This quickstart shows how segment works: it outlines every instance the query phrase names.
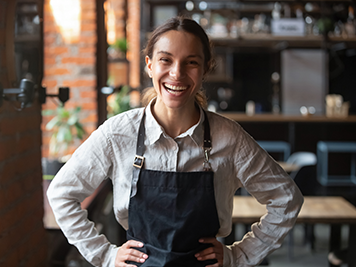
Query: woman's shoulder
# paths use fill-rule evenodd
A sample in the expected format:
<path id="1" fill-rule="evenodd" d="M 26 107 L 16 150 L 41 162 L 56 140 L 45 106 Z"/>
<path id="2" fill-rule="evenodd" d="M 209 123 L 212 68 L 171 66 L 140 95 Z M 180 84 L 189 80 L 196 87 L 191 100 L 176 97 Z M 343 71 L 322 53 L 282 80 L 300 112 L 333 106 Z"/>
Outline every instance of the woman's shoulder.
<path id="1" fill-rule="evenodd" d="M 217 112 L 206 111 L 208 116 L 211 127 L 215 128 L 228 132 L 236 133 L 236 131 L 240 131 L 242 129 L 240 125 L 235 121 L 223 116 L 223 115 L 216 113 Z"/>
<path id="2" fill-rule="evenodd" d="M 142 118 L 142 113 L 144 109 L 145 108 L 136 108 L 121 113 L 114 116 L 106 120 L 101 127 L 103 131 L 114 135 L 119 134 L 131 134 L 135 133 L 138 129 L 138 126 Z"/>
<path id="3" fill-rule="evenodd" d="M 212 136 L 218 139 L 220 142 L 232 147 L 237 146 L 241 147 L 243 145 L 250 144 L 252 139 L 250 135 L 245 131 L 239 123 L 224 116 L 220 114 L 213 112 L 207 112 L 208 117 Z"/>

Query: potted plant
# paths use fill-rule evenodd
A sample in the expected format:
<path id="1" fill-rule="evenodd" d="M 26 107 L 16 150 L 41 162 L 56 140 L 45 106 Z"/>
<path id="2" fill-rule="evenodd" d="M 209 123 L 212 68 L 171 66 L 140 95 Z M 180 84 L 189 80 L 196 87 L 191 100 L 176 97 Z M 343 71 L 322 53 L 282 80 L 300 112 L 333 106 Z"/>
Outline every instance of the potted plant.
<path id="1" fill-rule="evenodd" d="M 127 110 L 131 109 L 130 101 L 131 103 L 130 94 L 130 87 L 126 85 L 120 87 L 118 91 L 116 91 L 107 98 L 107 109 L 108 115 L 107 113 L 108 118 L 109 118 Z"/>
<path id="2" fill-rule="evenodd" d="M 118 38 L 114 43 L 110 45 L 107 51 L 109 58 L 109 59 L 113 60 L 118 59 L 125 59 L 126 57 L 126 53 L 128 49 L 128 46 L 126 38 Z"/>
<path id="3" fill-rule="evenodd" d="M 69 150 L 71 145 L 77 140 L 82 140 L 86 133 L 84 129 L 82 124 L 79 119 L 79 113 L 81 109 L 79 106 L 71 110 L 67 109 L 63 106 L 59 106 L 56 110 L 44 110 L 43 115 L 55 115 L 46 125 L 46 130 L 53 132 L 49 143 L 49 158 L 43 158 L 42 163 L 43 175 L 44 179 L 52 179 L 54 176 L 65 163 L 70 156 Z"/>

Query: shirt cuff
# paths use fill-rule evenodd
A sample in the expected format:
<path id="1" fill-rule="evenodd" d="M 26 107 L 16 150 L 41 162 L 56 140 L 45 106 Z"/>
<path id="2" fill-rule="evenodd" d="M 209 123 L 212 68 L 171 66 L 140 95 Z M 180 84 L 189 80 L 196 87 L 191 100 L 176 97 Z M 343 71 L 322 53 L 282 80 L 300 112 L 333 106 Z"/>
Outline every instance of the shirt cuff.
<path id="1" fill-rule="evenodd" d="M 105 254 L 103 262 L 105 264 L 102 266 L 109 267 L 114 267 L 115 265 L 115 261 L 116 257 L 119 247 L 118 247 L 114 245 L 110 245 L 109 251 Z"/>
<path id="2" fill-rule="evenodd" d="M 227 267 L 231 266 L 232 260 L 231 262 L 232 258 L 232 250 L 228 247 L 225 245 L 223 245 L 223 267 Z"/>

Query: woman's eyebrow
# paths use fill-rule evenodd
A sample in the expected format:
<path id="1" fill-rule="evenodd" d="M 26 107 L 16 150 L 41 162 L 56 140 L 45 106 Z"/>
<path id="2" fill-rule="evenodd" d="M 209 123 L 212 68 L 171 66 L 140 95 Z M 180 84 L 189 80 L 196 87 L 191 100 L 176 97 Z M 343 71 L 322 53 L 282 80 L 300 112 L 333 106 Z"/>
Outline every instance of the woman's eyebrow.
<path id="1" fill-rule="evenodd" d="M 157 54 L 165 54 L 171 56 L 172 56 L 174 55 L 166 51 L 158 51 Z"/>
<path id="2" fill-rule="evenodd" d="M 171 56 L 173 56 L 173 54 L 169 52 L 165 51 L 158 51 L 157 54 L 163 54 Z M 202 56 L 197 54 L 195 54 L 187 56 L 187 58 L 197 57 L 202 59 L 203 58 Z"/>

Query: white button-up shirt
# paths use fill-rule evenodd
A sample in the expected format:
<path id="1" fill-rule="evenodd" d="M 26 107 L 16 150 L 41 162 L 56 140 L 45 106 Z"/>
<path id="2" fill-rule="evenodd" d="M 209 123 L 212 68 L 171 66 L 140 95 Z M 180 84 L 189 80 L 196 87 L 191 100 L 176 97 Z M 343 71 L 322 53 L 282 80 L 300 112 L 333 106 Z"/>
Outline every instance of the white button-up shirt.
<path id="1" fill-rule="evenodd" d="M 246 234 L 243 239 L 229 246 L 224 246 L 224 266 L 255 266 L 272 251 L 280 247 L 284 237 L 293 226 L 303 201 L 303 197 L 294 182 L 272 158 L 235 122 L 212 112 L 207 112 L 210 125 L 212 148 L 210 155 L 210 161 L 214 175 L 215 196 L 220 225 L 218 236 L 226 236 L 230 233 L 232 225 L 231 219 L 233 204 L 233 196 L 238 188 L 243 187 L 261 203 L 267 205 L 267 212 L 260 221 L 252 226 L 252 231 Z M 128 209 L 130 198 L 132 171 L 132 166 L 136 151 L 136 146 L 139 124 L 142 117 L 143 108 L 138 108 L 118 115 L 109 119 L 93 133 L 75 152 L 71 158 L 59 172 L 50 185 L 47 194 L 58 224 L 70 243 L 76 246 L 82 255 L 95 266 L 104 266 L 113 267 L 118 247 L 109 243 L 105 236 L 99 235 L 93 223 L 87 219 L 87 212 L 81 209 L 80 203 L 96 189 L 104 179 L 111 178 L 113 185 L 113 207 L 116 218 L 124 228 L 128 228 Z M 198 123 L 174 139 L 168 136 L 153 116 L 149 105 L 146 109 L 145 128 L 145 169 L 183 172 L 202 171 L 204 159 L 203 146 L 204 113 L 200 112 L 200 119 Z"/>

